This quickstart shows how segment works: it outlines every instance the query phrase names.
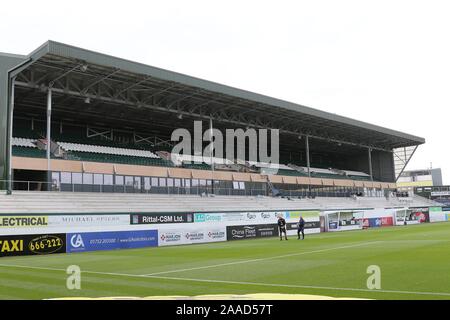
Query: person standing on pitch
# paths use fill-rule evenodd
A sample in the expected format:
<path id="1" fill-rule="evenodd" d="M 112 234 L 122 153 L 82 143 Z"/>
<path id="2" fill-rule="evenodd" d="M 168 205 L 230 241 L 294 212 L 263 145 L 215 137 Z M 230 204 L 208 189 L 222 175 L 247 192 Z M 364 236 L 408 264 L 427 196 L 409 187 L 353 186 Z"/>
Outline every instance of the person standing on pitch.
<path id="1" fill-rule="evenodd" d="M 298 241 L 300 238 L 300 232 L 302 235 L 302 240 L 304 240 L 304 228 L 305 222 L 302 216 L 301 215 L 298 223 L 298 228 L 297 232 L 298 236 Z"/>
<path id="2" fill-rule="evenodd" d="M 284 232 L 285 238 L 285 240 L 288 240 L 286 230 L 286 221 L 280 214 L 278 217 L 278 224 L 280 237 L 280 241 L 284 240 L 282 238 Z"/>

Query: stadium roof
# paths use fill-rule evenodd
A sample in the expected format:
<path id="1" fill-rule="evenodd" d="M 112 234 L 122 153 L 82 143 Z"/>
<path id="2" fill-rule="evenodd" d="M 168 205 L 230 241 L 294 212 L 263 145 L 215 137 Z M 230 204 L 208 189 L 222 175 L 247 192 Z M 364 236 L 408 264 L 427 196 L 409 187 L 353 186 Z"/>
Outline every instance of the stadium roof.
<path id="1" fill-rule="evenodd" d="M 158 118 L 158 126 L 174 127 L 173 121 L 166 115 L 169 113 L 185 121 L 196 119 L 214 119 L 215 123 L 227 124 L 236 127 L 277 128 L 283 133 L 308 136 L 329 141 L 386 150 L 423 144 L 425 139 L 415 136 L 282 100 L 146 65 L 52 41 L 49 41 L 23 59 L 27 62 L 11 72 L 16 77 L 16 86 L 21 90 L 26 90 L 26 94 L 15 103 L 31 106 L 37 102 L 33 92 L 42 94 L 50 85 L 56 97 L 62 115 L 81 116 L 84 110 L 91 112 L 90 118 L 97 113 L 99 117 L 124 120 L 134 123 L 149 124 L 148 120 Z M 92 109 L 91 100 L 98 102 Z M 151 109 L 153 116 L 145 116 Z M 121 105 L 127 108 L 116 108 Z"/>

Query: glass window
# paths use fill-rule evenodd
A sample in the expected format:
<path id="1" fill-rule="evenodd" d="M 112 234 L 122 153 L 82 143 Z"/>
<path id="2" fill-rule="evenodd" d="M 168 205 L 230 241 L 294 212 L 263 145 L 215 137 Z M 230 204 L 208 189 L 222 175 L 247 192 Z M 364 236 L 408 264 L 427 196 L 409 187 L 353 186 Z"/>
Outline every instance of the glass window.
<path id="1" fill-rule="evenodd" d="M 58 190 L 60 186 L 60 173 L 58 172 L 52 172 L 52 182 L 53 186 L 57 188 Z"/>
<path id="2" fill-rule="evenodd" d="M 150 178 L 151 177 L 144 177 L 144 188 L 145 190 L 149 190 L 151 189 Z"/>
<path id="3" fill-rule="evenodd" d="M 171 178 L 167 178 L 167 186 L 169 187 L 173 187 L 174 183 L 173 179 Z"/>
<path id="4" fill-rule="evenodd" d="M 200 180 L 199 181 L 200 186 L 206 186 L 206 180 L 202 179 Z"/>
<path id="5" fill-rule="evenodd" d="M 61 172 L 61 183 L 71 184 L 72 182 L 72 173 L 70 172 Z"/>
<path id="6" fill-rule="evenodd" d="M 94 184 L 97 185 L 103 185 L 103 174 L 94 174 Z"/>
<path id="7" fill-rule="evenodd" d="M 82 184 L 82 174 L 80 173 L 72 173 L 72 183 L 75 184 Z"/>
<path id="8" fill-rule="evenodd" d="M 141 189 L 141 177 L 134 177 L 134 188 L 137 189 Z"/>
<path id="9" fill-rule="evenodd" d="M 191 184 L 191 180 L 189 179 L 184 179 L 184 183 L 186 188 L 190 188 Z"/>
<path id="10" fill-rule="evenodd" d="M 56 180 L 59 181 L 60 179 L 60 173 L 58 172 L 52 172 L 52 180 Z"/>
<path id="11" fill-rule="evenodd" d="M 195 187 L 199 185 L 199 183 L 197 179 L 192 179 L 192 186 Z"/>
<path id="12" fill-rule="evenodd" d="M 128 186 L 133 186 L 134 184 L 134 177 L 130 176 L 125 176 L 125 185 Z"/>
<path id="13" fill-rule="evenodd" d="M 239 182 L 239 189 L 244 190 L 245 190 L 245 182 Z"/>
<path id="14" fill-rule="evenodd" d="M 159 185 L 158 182 L 159 181 L 158 178 L 156 178 L 152 177 L 151 180 L 151 186 L 156 187 Z"/>
<path id="15" fill-rule="evenodd" d="M 165 187 L 166 185 L 166 178 L 159 178 L 159 186 L 161 187 Z"/>
<path id="16" fill-rule="evenodd" d="M 104 181 L 103 184 L 106 185 L 113 185 L 113 176 L 109 174 L 106 174 L 102 177 L 104 177 Z"/>
<path id="17" fill-rule="evenodd" d="M 175 187 L 181 187 L 181 180 L 179 179 L 174 179 L 174 183 Z"/>
<path id="18" fill-rule="evenodd" d="M 233 181 L 233 189 L 239 189 L 239 182 L 235 181 Z"/>
<path id="19" fill-rule="evenodd" d="M 123 185 L 124 183 L 124 177 L 122 176 L 115 176 L 115 185 Z"/>
<path id="20" fill-rule="evenodd" d="M 93 174 L 91 173 L 84 173 L 83 176 L 83 184 L 93 184 Z"/>

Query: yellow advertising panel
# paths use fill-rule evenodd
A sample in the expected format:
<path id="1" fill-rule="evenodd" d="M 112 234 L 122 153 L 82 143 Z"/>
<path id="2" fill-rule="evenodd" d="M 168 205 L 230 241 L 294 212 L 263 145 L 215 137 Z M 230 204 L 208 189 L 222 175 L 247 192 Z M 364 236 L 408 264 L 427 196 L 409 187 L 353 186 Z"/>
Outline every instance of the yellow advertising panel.
<path id="1" fill-rule="evenodd" d="M 48 226 L 48 216 L 28 216 L 16 215 L 14 216 L 0 216 L 0 228 L 10 228 L 31 227 L 44 227 Z"/>
<path id="2" fill-rule="evenodd" d="M 400 187 L 422 187 L 433 186 L 433 181 L 429 180 L 430 181 L 423 181 L 405 182 L 397 182 L 397 186 Z"/>
<path id="3" fill-rule="evenodd" d="M 320 213 L 320 211 L 288 211 L 287 214 L 288 212 L 287 218 L 294 219 L 299 219 L 301 215 L 304 218 L 314 218 L 319 219 Z"/>

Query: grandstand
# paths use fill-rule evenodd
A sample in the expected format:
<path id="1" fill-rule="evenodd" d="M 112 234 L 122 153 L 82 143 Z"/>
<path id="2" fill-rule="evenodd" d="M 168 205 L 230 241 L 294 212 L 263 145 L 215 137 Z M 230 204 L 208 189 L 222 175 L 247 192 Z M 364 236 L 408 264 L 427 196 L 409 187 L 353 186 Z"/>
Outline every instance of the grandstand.
<path id="1" fill-rule="evenodd" d="M 376 194 L 383 197 L 384 192 L 395 189 L 395 181 L 414 152 L 405 152 L 425 142 L 422 138 L 242 90 L 55 42 L 49 41 L 27 56 L 1 54 L 1 102 L 2 122 L 0 162 L 2 187 L 10 193 L 15 189 L 24 190 L 85 191 L 186 194 L 213 193 L 217 195 L 270 195 L 272 186 L 288 195 L 303 196 L 349 196 L 355 193 Z M 199 159 L 175 158 L 170 153 L 174 143 L 170 138 L 174 128 L 184 128 L 192 132 L 192 121 L 203 121 L 205 128 L 212 122 L 215 129 L 222 131 L 228 128 L 276 128 L 280 130 L 280 164 L 277 171 L 261 162 L 239 162 L 215 158 L 212 164 L 209 158 Z M 397 168 L 397 150 L 404 150 L 402 168 Z"/>
<path id="2" fill-rule="evenodd" d="M 180 74 L 55 42 L 49 41 L 27 56 L 0 54 L 1 121 L 0 148 L 1 189 L 7 191 L 0 201 L 11 212 L 49 211 L 96 211 L 100 207 L 105 212 L 127 211 L 127 207 L 151 212 L 157 209 L 164 211 L 213 211 L 237 208 L 252 210 L 324 209 L 328 208 L 393 207 L 405 205 L 393 196 L 397 179 L 419 145 L 426 141 L 422 138 L 303 106 Z M 227 159 L 215 155 L 208 157 L 195 154 L 172 154 L 175 142 L 170 138 L 175 129 L 182 128 L 195 135 L 194 121 L 200 121 L 203 127 L 224 132 L 229 129 L 249 128 L 262 129 L 279 129 L 279 163 L 267 163 L 259 159 Z M 428 206 L 427 200 L 415 197 L 409 204 Z M 43 205 L 33 208 L 33 200 Z M 246 156 L 251 147 L 247 143 Z M 10 207 L 16 202 L 17 208 Z M 371 203 L 364 202 L 367 197 Z M 203 142 L 202 149 L 208 144 Z"/>

